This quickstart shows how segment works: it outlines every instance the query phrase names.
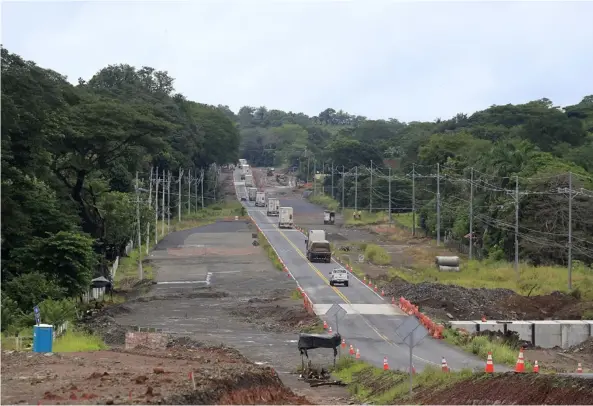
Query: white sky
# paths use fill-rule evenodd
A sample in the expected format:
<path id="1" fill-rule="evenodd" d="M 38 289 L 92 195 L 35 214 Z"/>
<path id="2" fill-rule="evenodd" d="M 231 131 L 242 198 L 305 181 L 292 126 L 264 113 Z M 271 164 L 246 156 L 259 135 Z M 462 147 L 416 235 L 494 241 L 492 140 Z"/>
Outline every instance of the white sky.
<path id="1" fill-rule="evenodd" d="M 87 79 L 107 64 L 126 63 L 166 70 L 176 79 L 175 88 L 190 99 L 208 104 L 228 104 L 235 112 L 243 105 L 261 106 L 315 115 L 328 107 L 374 118 L 394 117 L 403 121 L 445 119 L 459 112 L 471 113 L 494 104 L 519 103 L 546 97 L 558 105 L 576 104 L 593 89 L 593 2 L 390 2 L 377 0 L 355 1 L 195 1 L 189 2 L 105 2 L 2 2 L 2 43 L 9 51 L 66 75 L 74 83 L 79 76 Z"/>

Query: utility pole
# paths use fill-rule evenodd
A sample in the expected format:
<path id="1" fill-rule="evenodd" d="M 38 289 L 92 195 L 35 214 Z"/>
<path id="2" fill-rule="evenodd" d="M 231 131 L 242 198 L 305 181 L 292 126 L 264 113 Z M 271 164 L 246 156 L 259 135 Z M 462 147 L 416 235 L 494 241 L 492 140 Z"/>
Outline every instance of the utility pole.
<path id="1" fill-rule="evenodd" d="M 412 179 L 412 207 L 413 227 L 413 235 L 415 238 L 416 234 L 416 218 L 415 197 L 415 164 L 413 164 Z"/>
<path id="2" fill-rule="evenodd" d="M 200 179 L 196 179 L 195 182 L 195 191 L 196 189 L 195 198 L 195 203 L 196 211 L 199 206 L 198 201 L 199 196 L 197 192 L 198 188 L 198 182 L 200 182 Z"/>
<path id="3" fill-rule="evenodd" d="M 358 166 L 356 166 L 355 171 L 355 210 L 356 213 L 358 205 L 357 207 L 358 185 Z"/>
<path id="4" fill-rule="evenodd" d="M 441 164 L 437 163 L 437 246 L 441 245 L 440 244 L 440 165 Z"/>
<path id="5" fill-rule="evenodd" d="M 171 177 L 171 172 L 169 169 L 168 173 L 167 190 L 167 208 L 168 206 L 167 215 L 167 232 L 171 231 L 170 230 L 170 222 L 171 212 L 170 197 Z"/>
<path id="6" fill-rule="evenodd" d="M 346 174 L 345 173 L 345 169 L 343 165 L 342 168 L 342 192 L 341 197 L 342 203 L 341 207 L 342 215 L 344 212 L 345 206 L 345 178 Z"/>
<path id="7" fill-rule="evenodd" d="M 391 203 L 392 205 L 391 198 L 391 192 L 392 194 L 391 187 L 391 166 L 389 166 L 388 173 L 388 201 L 389 219 L 389 223 L 392 223 L 392 212 Z"/>
<path id="8" fill-rule="evenodd" d="M 155 238 L 155 244 L 159 243 L 158 242 L 158 193 L 159 181 L 158 172 L 158 168 L 157 166 L 155 173 L 156 177 L 155 192 Z"/>
<path id="9" fill-rule="evenodd" d="M 150 176 L 149 181 L 149 197 L 148 201 L 149 209 L 152 208 L 152 195 L 153 173 L 153 167 L 151 166 Z M 150 253 L 149 252 L 150 238 L 150 221 L 147 221 L 146 243 L 146 254 Z"/>
<path id="10" fill-rule="evenodd" d="M 372 213 L 372 199 L 373 179 L 373 162 L 371 159 L 370 164 L 370 181 L 369 200 L 369 213 Z"/>
<path id="11" fill-rule="evenodd" d="M 166 173 L 164 169 L 163 170 L 163 177 L 162 198 L 162 203 L 161 208 L 162 206 L 161 218 L 162 222 L 162 226 L 161 230 L 163 231 L 161 233 L 164 237 L 165 233 L 165 195 Z"/>
<path id="12" fill-rule="evenodd" d="M 178 181 L 179 185 L 178 202 L 178 221 L 181 222 L 181 216 L 182 196 L 182 179 L 184 172 L 184 170 L 180 168 L 179 171 L 179 176 Z"/>
<path id="13" fill-rule="evenodd" d="M 568 220 L 569 224 L 568 233 L 568 289 L 571 290 L 572 288 L 572 200 L 573 196 L 572 191 L 572 174 L 573 173 L 569 172 L 569 213 Z"/>
<path id="14" fill-rule="evenodd" d="M 313 180 L 314 190 L 313 194 L 315 197 L 316 193 L 316 159 L 314 159 L 314 167 Z"/>
<path id="15" fill-rule="evenodd" d="M 473 167 L 471 168 L 470 183 L 470 190 L 469 223 L 469 260 L 473 259 L 473 193 L 474 189 L 473 180 Z"/>
<path id="16" fill-rule="evenodd" d="M 334 186 L 334 164 L 332 160 L 331 175 L 331 193 L 332 199 L 335 199 Z"/>
<path id="17" fill-rule="evenodd" d="M 204 207 L 204 171 L 202 168 L 201 173 L 201 204 L 202 210 Z"/>
<path id="18" fill-rule="evenodd" d="M 143 278 L 142 257 L 141 254 L 142 250 L 141 237 L 141 230 L 140 209 L 140 205 L 139 182 L 139 178 L 138 171 L 136 171 L 136 206 L 137 226 L 138 252 L 139 250 L 138 265 L 139 279 L 142 280 Z"/>
<path id="19" fill-rule="evenodd" d="M 519 227 L 519 194 L 518 177 L 516 174 L 515 201 L 515 271 L 518 278 L 519 274 L 519 245 L 518 241 Z"/>
<path id="20" fill-rule="evenodd" d="M 188 172 L 188 202 L 187 209 L 188 217 L 191 213 L 191 167 Z"/>

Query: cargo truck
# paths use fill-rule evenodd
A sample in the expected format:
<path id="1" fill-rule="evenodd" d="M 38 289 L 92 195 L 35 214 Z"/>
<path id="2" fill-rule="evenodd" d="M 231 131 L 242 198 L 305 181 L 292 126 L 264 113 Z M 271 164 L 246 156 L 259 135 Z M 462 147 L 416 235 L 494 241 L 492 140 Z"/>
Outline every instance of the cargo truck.
<path id="1" fill-rule="evenodd" d="M 276 198 L 270 198 L 268 200 L 267 215 L 270 216 L 278 216 L 279 214 L 280 201 Z"/>
<path id="2" fill-rule="evenodd" d="M 291 207 L 280 207 L 279 210 L 279 220 L 278 227 L 281 228 L 293 228 L 294 221 L 293 216 L 293 208 Z"/>
<path id="3" fill-rule="evenodd" d="M 331 249 L 330 244 L 327 240 L 323 239 L 316 239 L 317 235 L 312 235 L 307 241 L 307 259 L 311 262 L 319 261 L 322 262 L 331 263 Z"/>
<path id="4" fill-rule="evenodd" d="M 257 189 L 253 187 L 250 187 L 247 189 L 248 193 L 249 201 L 255 201 L 257 192 Z"/>
<path id="5" fill-rule="evenodd" d="M 255 206 L 260 207 L 265 207 L 266 205 L 266 199 L 265 192 L 258 191 L 256 194 Z"/>
<path id="6" fill-rule="evenodd" d="M 251 174 L 246 174 L 244 177 L 245 182 L 245 186 L 249 187 L 253 187 L 254 186 L 253 181 L 253 175 Z"/>

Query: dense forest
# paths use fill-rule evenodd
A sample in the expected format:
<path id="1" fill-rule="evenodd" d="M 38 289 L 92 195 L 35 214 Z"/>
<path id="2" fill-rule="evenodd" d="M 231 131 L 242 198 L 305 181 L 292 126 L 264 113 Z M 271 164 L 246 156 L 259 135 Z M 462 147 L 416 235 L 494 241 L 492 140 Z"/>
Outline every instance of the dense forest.
<path id="1" fill-rule="evenodd" d="M 213 165 L 237 162 L 240 140 L 236 126 L 218 108 L 190 101 L 174 90 L 174 79 L 165 72 L 148 67 L 136 68 L 124 64 L 105 67 L 87 81 L 79 79 L 77 85 L 71 85 L 65 77 L 54 71 L 42 68 L 2 47 L 1 89 L 2 173 L 2 328 L 22 318 L 31 318 L 33 307 L 43 302 L 59 303 L 87 291 L 93 277 L 105 274 L 108 264 L 121 254 L 137 229 L 135 186 L 136 172 L 147 180 L 152 167 L 178 172 L 180 167 L 195 172 Z M 142 217 L 150 216 L 144 198 L 140 208 Z M 206 181 L 205 188 L 213 187 L 212 182 Z"/>
<path id="2" fill-rule="evenodd" d="M 496 105 L 471 115 L 459 114 L 448 120 L 403 123 L 393 118 L 386 120 L 371 120 L 329 108 L 312 118 L 304 114 L 244 106 L 235 114 L 226 106 L 219 106 L 239 127 L 242 141 L 241 154 L 254 165 L 287 166 L 297 170 L 302 180 L 312 180 L 313 171 L 326 174 L 323 191 L 347 208 L 386 210 L 417 213 L 418 227 L 428 234 L 437 235 L 437 189 L 440 196 L 440 236 L 468 244 L 470 202 L 472 211 L 474 252 L 481 257 L 512 260 L 514 254 L 515 222 L 519 223 L 520 257 L 535 264 L 567 262 L 569 202 L 571 196 L 572 238 L 572 258 L 591 264 L 593 260 L 593 94 L 574 106 L 557 107 L 547 98 L 519 105 Z M 391 198 L 389 203 L 389 179 L 391 179 Z"/>

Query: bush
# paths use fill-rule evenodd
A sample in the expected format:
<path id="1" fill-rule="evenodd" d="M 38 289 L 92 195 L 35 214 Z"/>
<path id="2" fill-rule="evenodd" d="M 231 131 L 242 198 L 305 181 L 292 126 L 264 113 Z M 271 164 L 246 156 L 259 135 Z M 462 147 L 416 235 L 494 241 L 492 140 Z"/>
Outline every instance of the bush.
<path id="1" fill-rule="evenodd" d="M 53 352 L 76 352 L 95 351 L 105 349 L 107 349 L 107 347 L 101 338 L 98 336 L 74 330 L 70 330 L 56 340 L 53 346 Z"/>
<path id="2" fill-rule="evenodd" d="M 391 257 L 387 251 L 381 247 L 377 245 L 373 244 L 367 244 L 365 251 L 365 257 L 372 263 L 378 265 L 387 265 L 391 263 Z"/>

